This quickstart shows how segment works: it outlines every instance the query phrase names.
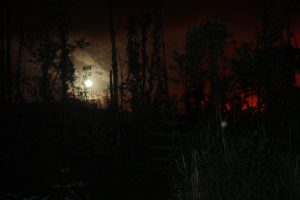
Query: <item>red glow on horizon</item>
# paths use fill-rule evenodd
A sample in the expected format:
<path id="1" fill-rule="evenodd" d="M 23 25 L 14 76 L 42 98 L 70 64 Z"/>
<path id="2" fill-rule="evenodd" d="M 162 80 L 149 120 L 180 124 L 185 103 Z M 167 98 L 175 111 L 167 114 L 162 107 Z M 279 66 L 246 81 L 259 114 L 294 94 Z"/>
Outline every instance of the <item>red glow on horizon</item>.
<path id="1" fill-rule="evenodd" d="M 297 72 L 295 75 L 295 79 L 294 86 L 300 88 L 300 72 Z"/>
<path id="2" fill-rule="evenodd" d="M 256 94 L 252 94 L 254 95 L 251 95 L 245 98 L 245 101 L 242 106 L 242 110 L 244 111 L 244 110 L 257 108 L 258 104 L 258 96 Z"/>

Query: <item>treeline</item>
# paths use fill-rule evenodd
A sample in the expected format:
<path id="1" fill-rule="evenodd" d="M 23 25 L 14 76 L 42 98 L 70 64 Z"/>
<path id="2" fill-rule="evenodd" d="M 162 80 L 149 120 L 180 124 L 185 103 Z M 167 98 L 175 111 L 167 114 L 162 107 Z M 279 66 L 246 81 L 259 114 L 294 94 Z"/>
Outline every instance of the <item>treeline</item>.
<path id="1" fill-rule="evenodd" d="M 168 89 L 168 85 L 175 84 L 177 89 L 182 88 L 182 96 L 177 102 L 176 107 L 183 113 L 191 118 L 197 120 L 209 116 L 215 117 L 216 113 L 233 111 L 236 115 L 246 110 L 257 113 L 270 113 L 279 111 L 283 113 L 298 109 L 299 87 L 296 83 L 296 76 L 299 71 L 299 57 L 300 53 L 292 27 L 292 18 L 289 13 L 292 5 L 296 5 L 295 2 L 285 1 L 287 2 L 278 1 L 272 2 L 265 0 L 259 3 L 260 13 L 259 11 L 260 27 L 253 39 L 234 46 L 234 33 L 219 21 L 214 19 L 205 20 L 198 26 L 194 26 L 189 29 L 186 36 L 186 45 L 184 53 L 173 52 L 174 65 L 166 67 L 162 22 L 161 5 L 154 3 L 149 15 L 142 11 L 140 16 L 130 16 L 128 21 L 127 44 L 127 59 L 128 65 L 127 78 L 123 80 L 121 89 L 128 92 L 120 92 L 127 95 L 126 99 L 132 111 L 144 109 L 150 106 L 163 107 L 172 107 L 171 99 Z M 229 52 L 229 47 L 235 47 L 234 52 Z M 168 75 L 168 71 L 175 76 Z"/>
<path id="2" fill-rule="evenodd" d="M 234 52 L 228 53 L 228 48 L 233 46 L 234 34 L 218 20 L 212 19 L 203 21 L 200 25 L 192 27 L 187 32 L 185 49 L 183 53 L 173 52 L 174 65 L 167 66 L 163 26 L 163 6 L 160 1 L 152 1 L 151 6 L 129 15 L 127 29 L 126 66 L 122 65 L 118 56 L 113 4 L 107 4 L 109 13 L 109 30 L 112 47 L 112 64 L 107 99 L 109 109 L 103 112 L 91 108 L 60 105 L 17 107 L 4 109 L 4 124 L 5 134 L 1 147 L 12 149 L 8 154 L 15 155 L 2 171 L 11 182 L 10 187 L 14 187 L 19 182 L 9 176 L 13 171 L 10 166 L 15 166 L 14 160 L 20 159 L 20 166 L 16 170 L 29 160 L 25 155 L 41 155 L 33 159 L 33 171 L 41 167 L 34 163 L 51 163 L 57 159 L 57 169 L 63 166 L 78 168 L 78 173 L 98 196 L 100 181 L 104 187 L 103 192 L 110 186 L 109 195 L 125 195 L 114 191 L 120 189 L 137 198 L 168 198 L 171 182 L 175 182 L 178 199 L 235 199 L 239 198 L 256 199 L 298 199 L 295 193 L 299 185 L 299 149 L 300 89 L 296 84 L 296 75 L 300 69 L 300 50 L 293 32 L 289 12 L 292 1 L 262 0 L 260 4 L 260 28 L 252 41 L 238 44 Z M 72 5 L 68 0 L 58 0 L 41 2 L 43 27 L 30 29 L 25 23 L 20 28 L 17 52 L 13 53 L 11 30 L 9 0 L 2 0 L 1 4 L 0 69 L 1 76 L 0 95 L 1 105 L 23 103 L 40 103 L 65 102 L 74 97 L 75 69 L 70 56 L 76 48 L 85 48 L 88 44 L 82 39 L 73 41 L 70 24 Z M 179 97 L 172 97 L 171 83 L 183 94 Z M 84 66 L 82 77 L 88 77 L 90 66 Z M 28 181 L 32 182 L 31 174 L 26 169 L 21 172 L 28 175 Z M 64 190 L 74 190 L 69 187 L 63 188 L 62 198 L 66 198 Z M 41 175 L 52 176 L 46 171 L 40 170 Z M 13 122 L 18 125 L 11 128 L 8 122 Z M 11 146 L 21 150 L 20 156 Z M 26 63 L 29 57 L 31 65 Z M 70 174 L 75 180 L 76 174 Z M 26 131 L 31 134 L 23 136 Z M 2 156 L 4 160 L 10 157 Z M 90 189 L 86 194 L 91 195 Z"/>
<path id="3" fill-rule="evenodd" d="M 283 145 L 294 146 L 299 139 L 299 129 L 297 124 L 300 118 L 300 89 L 297 83 L 300 66 L 300 50 L 297 43 L 297 39 L 292 27 L 291 6 L 300 5 L 290 1 L 274 1 L 264 0 L 259 2 L 259 15 L 260 27 L 250 42 L 235 43 L 234 33 L 218 20 L 214 19 L 204 20 L 200 25 L 191 27 L 188 31 L 186 37 L 186 45 L 183 52 L 173 52 L 174 65 L 166 66 L 165 57 L 162 10 L 162 5 L 153 3 L 153 9 L 148 12 L 143 11 L 140 15 L 130 16 L 127 29 L 127 77 L 120 80 L 120 108 L 131 112 L 138 127 L 156 127 L 161 131 L 166 127 L 167 131 L 178 130 L 184 134 L 195 126 L 203 131 L 222 132 L 226 127 L 226 133 L 240 135 L 244 131 L 263 131 L 268 137 Z M 181 95 L 176 97 L 172 96 L 171 86 L 180 91 Z"/>
<path id="4" fill-rule="evenodd" d="M 121 110 L 137 112 L 151 107 L 158 109 L 166 107 L 169 96 L 168 85 L 168 79 L 165 48 L 163 26 L 163 19 L 162 12 L 163 6 L 160 1 L 153 1 L 149 7 L 150 8 L 141 8 L 140 14 L 133 13 L 129 13 L 128 17 L 127 32 L 126 63 L 126 67 L 117 66 L 119 68 L 118 78 L 120 83 L 118 86 L 119 90 L 118 93 L 114 88 L 114 93 L 111 89 L 115 87 L 115 82 L 116 76 L 112 77 L 110 86 L 111 90 L 111 96 L 115 96 L 116 92 L 120 97 L 120 101 L 118 103 Z M 114 57 L 112 60 L 113 65 L 117 65 Z M 110 30 L 111 38 L 116 37 Z M 112 74 L 114 71 L 114 66 L 112 68 Z M 111 51 L 114 52 L 114 46 Z"/>
<path id="5" fill-rule="evenodd" d="M 1 1 L 1 65 L 1 92 L 0 96 L 2 104 L 13 103 L 23 103 L 27 102 L 32 103 L 43 102 L 48 103 L 50 102 L 61 101 L 65 102 L 74 92 L 75 70 L 71 56 L 75 49 L 80 48 L 85 48 L 89 44 L 83 39 L 73 39 L 70 26 L 71 20 L 72 6 L 71 1 L 44 1 L 37 4 L 39 10 L 42 14 L 38 20 L 40 27 L 31 27 L 29 22 L 20 19 L 18 23 L 12 24 L 12 18 L 15 8 L 10 1 Z M 18 29 L 17 33 L 12 31 L 16 24 Z M 13 46 L 13 41 L 17 41 L 17 47 Z"/>
<path id="6" fill-rule="evenodd" d="M 159 1 L 153 1 L 149 7 L 141 9 L 140 13 L 130 13 L 128 17 L 127 32 L 126 65 L 121 67 L 117 50 L 116 35 L 114 20 L 113 6 L 111 2 L 107 4 L 109 13 L 109 29 L 112 45 L 112 68 L 108 90 L 107 104 L 124 111 L 137 112 L 150 109 L 158 111 L 164 111 L 175 107 L 191 119 L 198 120 L 204 117 L 234 110 L 235 116 L 245 110 L 251 110 L 258 113 L 281 109 L 284 112 L 297 108 L 299 90 L 295 83 L 295 79 L 299 66 L 299 49 L 291 26 L 292 19 L 289 13 L 292 4 L 296 6 L 296 2 L 288 1 L 284 2 L 278 1 L 272 2 L 265 0 L 260 2 L 260 28 L 251 42 L 244 42 L 236 47 L 233 56 L 228 53 L 228 48 L 234 40 L 234 34 L 218 20 L 210 19 L 203 22 L 198 26 L 191 27 L 187 32 L 185 49 L 183 53 L 173 52 L 174 65 L 167 67 L 163 26 L 163 4 Z M 0 95 L 2 103 L 33 102 L 48 102 L 66 101 L 70 97 L 76 97 L 75 70 L 70 54 L 77 48 L 85 48 L 89 44 L 83 39 L 72 39 L 71 26 L 72 2 L 68 0 L 40 2 L 39 8 L 44 13 L 39 20 L 42 27 L 30 27 L 24 22 L 19 24 L 19 34 L 12 34 L 11 13 L 12 8 L 9 1 L 2 1 L 1 28 L 1 91 Z M 172 83 L 183 95 L 179 98 L 173 98 L 169 88 Z M 16 51 L 12 51 L 12 37 L 17 38 L 18 43 Z M 173 78 L 170 74 L 177 74 Z"/>
<path id="7" fill-rule="evenodd" d="M 182 108 L 186 114 L 191 119 L 202 120 L 207 118 L 214 119 L 218 116 L 222 115 L 225 119 L 234 122 L 244 117 L 246 113 L 250 113 L 252 117 L 261 115 L 268 116 L 269 120 L 284 121 L 292 117 L 295 118 L 299 110 L 299 85 L 296 84 L 299 71 L 300 62 L 299 57 L 300 53 L 295 35 L 292 28 L 292 19 L 289 13 L 291 8 L 291 2 L 273 1 L 260 1 L 259 9 L 260 28 L 251 42 L 244 42 L 235 47 L 233 55 L 228 54 L 228 47 L 232 47 L 233 33 L 223 25 L 220 21 L 211 19 L 204 21 L 201 25 L 190 28 L 187 34 L 186 41 L 186 48 L 183 54 L 175 52 L 173 57 L 176 63 L 173 68 L 179 73 L 179 81 L 183 84 Z"/>

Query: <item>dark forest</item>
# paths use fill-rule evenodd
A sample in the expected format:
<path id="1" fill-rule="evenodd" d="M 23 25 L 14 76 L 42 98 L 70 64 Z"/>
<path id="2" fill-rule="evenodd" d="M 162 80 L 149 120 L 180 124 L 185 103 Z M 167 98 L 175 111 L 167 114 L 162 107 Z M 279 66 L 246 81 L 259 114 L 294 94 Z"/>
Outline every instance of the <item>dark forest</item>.
<path id="1" fill-rule="evenodd" d="M 247 0 L 243 2 L 235 0 L 224 1 L 220 0 L 202 1 L 122 0 L 30 0 L 22 2 L 17 0 L 0 0 L 0 7 L 0 193 L 0 200 L 92 200 L 97 199 L 168 200 L 230 200 L 235 199 L 256 200 L 300 200 L 300 48 L 297 40 L 300 35 L 300 0 Z"/>

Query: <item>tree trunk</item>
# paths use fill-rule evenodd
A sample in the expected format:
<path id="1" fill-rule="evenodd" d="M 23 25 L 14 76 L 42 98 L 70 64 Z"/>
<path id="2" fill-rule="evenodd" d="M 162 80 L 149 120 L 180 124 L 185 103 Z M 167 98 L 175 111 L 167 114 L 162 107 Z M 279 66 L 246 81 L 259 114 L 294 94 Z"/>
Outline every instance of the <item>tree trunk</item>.
<path id="1" fill-rule="evenodd" d="M 8 0 L 2 3 L 4 4 L 3 9 L 3 40 L 2 38 L 3 46 L 3 73 L 3 97 L 5 102 L 11 102 L 12 100 L 12 91 L 11 72 L 11 40 L 10 25 L 9 8 L 9 4 Z"/>
<path id="2" fill-rule="evenodd" d="M 114 125 L 116 137 L 115 139 L 116 139 L 117 146 L 120 147 L 121 143 L 121 137 L 119 129 L 119 117 L 118 113 L 119 109 L 118 88 L 119 90 L 118 79 L 118 69 L 117 56 L 116 39 L 116 35 L 114 25 L 112 7 L 112 0 L 108 0 L 109 6 L 109 32 L 111 41 L 112 49 L 112 68 L 113 88 L 113 105 L 114 121 Z"/>
<path id="3" fill-rule="evenodd" d="M 50 65 L 50 58 L 51 40 L 49 33 L 49 29 L 46 29 L 45 33 L 44 34 L 44 51 L 45 55 L 44 56 L 43 55 L 44 59 L 42 67 L 42 87 L 43 101 L 47 103 L 50 99 L 49 90 L 49 74 L 48 76 Z M 63 81 L 66 82 L 66 81 L 67 80 Z"/>
<path id="4" fill-rule="evenodd" d="M 146 104 L 145 100 L 146 80 L 146 70 L 148 62 L 147 51 L 146 53 L 147 45 L 147 36 L 148 20 L 147 15 L 144 14 L 142 10 L 141 13 L 141 43 L 142 49 L 141 47 L 142 59 L 142 84 L 141 93 L 142 105 L 144 106 L 145 102 Z"/>
<path id="5" fill-rule="evenodd" d="M 23 101 L 23 97 L 22 84 L 23 83 L 22 78 L 23 67 L 22 66 L 22 62 L 24 46 L 24 40 L 23 27 L 21 27 L 20 30 L 20 37 L 18 53 L 17 65 L 16 74 L 16 100 L 19 104 L 20 103 Z"/>
<path id="6" fill-rule="evenodd" d="M 168 104 L 170 100 L 169 97 L 169 92 L 168 77 L 168 73 L 166 60 L 165 43 L 164 35 L 163 24 L 163 19 L 161 19 L 161 29 L 162 45 L 163 61 L 163 70 L 164 78 L 165 90 L 165 94 L 168 102 Z"/>
<path id="7" fill-rule="evenodd" d="M 111 69 L 110 72 L 110 84 L 109 88 L 110 94 L 110 100 L 109 105 L 111 109 L 113 107 L 114 97 L 113 82 L 113 74 Z"/>
<path id="8" fill-rule="evenodd" d="M 68 62 L 67 64 L 68 55 L 67 40 L 68 42 L 67 35 L 67 34 L 64 27 L 61 27 L 60 33 L 61 51 L 61 59 L 60 63 L 61 75 L 61 87 L 62 101 L 65 102 L 66 102 L 67 98 L 67 89 L 68 91 L 67 82 L 67 68 Z"/>
<path id="9" fill-rule="evenodd" d="M 4 100 L 5 92 L 5 76 L 4 71 L 5 73 L 4 62 L 4 53 L 5 49 L 4 42 L 4 23 L 5 15 L 4 9 L 5 11 L 4 3 L 5 2 L 1 1 L 0 8 L 1 8 L 0 21 L 0 77 L 0 98 L 1 104 Z"/>
<path id="10" fill-rule="evenodd" d="M 116 40 L 116 36 L 113 19 L 112 6 L 112 1 L 109 0 L 109 32 L 111 41 L 112 49 L 112 64 L 113 82 L 113 94 L 114 96 L 113 101 L 114 99 L 113 104 L 114 109 L 117 113 L 118 109 L 118 68 L 117 57 Z"/>

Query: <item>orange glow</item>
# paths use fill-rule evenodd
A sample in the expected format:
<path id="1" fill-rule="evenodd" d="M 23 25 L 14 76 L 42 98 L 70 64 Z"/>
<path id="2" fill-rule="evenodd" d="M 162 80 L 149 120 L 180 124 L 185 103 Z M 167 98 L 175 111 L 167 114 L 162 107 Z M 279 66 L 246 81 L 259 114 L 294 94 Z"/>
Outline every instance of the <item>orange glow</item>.
<path id="1" fill-rule="evenodd" d="M 294 86 L 300 88 L 300 72 L 297 72 L 295 75 L 295 79 Z"/>
<path id="2" fill-rule="evenodd" d="M 257 107 L 258 103 L 258 99 L 257 95 L 252 95 L 250 96 L 245 98 L 245 101 L 243 105 L 242 106 L 242 110 L 252 109 Z"/>

